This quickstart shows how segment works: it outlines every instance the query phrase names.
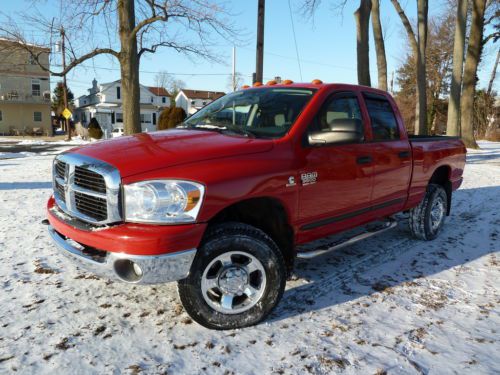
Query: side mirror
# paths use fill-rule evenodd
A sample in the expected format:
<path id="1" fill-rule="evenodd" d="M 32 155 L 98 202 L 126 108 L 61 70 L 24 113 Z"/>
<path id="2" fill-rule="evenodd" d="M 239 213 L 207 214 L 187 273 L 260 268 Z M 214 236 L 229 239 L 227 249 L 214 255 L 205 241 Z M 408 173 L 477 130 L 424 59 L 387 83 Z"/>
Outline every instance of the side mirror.
<path id="1" fill-rule="evenodd" d="M 338 119 L 332 121 L 329 125 L 329 129 L 309 133 L 308 140 L 309 145 L 314 146 L 321 146 L 329 144 L 348 143 L 358 143 L 364 140 L 362 122 L 357 119 Z"/>

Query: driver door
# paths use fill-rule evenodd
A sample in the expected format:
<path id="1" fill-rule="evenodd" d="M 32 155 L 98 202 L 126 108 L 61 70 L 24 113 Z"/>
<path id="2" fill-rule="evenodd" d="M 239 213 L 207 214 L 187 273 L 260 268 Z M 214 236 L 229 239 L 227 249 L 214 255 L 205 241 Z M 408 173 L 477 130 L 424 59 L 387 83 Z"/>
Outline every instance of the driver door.
<path id="1" fill-rule="evenodd" d="M 322 131 L 328 131 L 338 122 L 360 121 L 364 135 L 356 141 L 341 140 L 318 146 L 304 145 L 304 156 L 303 165 L 299 172 L 301 180 L 301 185 L 299 191 L 299 216 L 300 228 L 305 241 L 312 240 L 355 225 L 360 221 L 362 214 L 368 214 L 370 205 L 373 180 L 373 158 L 370 144 L 365 143 L 367 121 L 363 116 L 358 95 L 354 92 L 342 92 L 334 94 L 327 99 L 309 128 L 307 133 Z"/>

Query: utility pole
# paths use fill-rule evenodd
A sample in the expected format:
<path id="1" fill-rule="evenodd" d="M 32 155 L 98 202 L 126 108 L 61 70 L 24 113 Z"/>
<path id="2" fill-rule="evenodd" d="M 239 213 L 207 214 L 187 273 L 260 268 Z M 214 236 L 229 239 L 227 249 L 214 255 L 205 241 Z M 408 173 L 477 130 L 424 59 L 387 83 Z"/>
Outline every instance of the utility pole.
<path id="1" fill-rule="evenodd" d="M 390 85 L 390 92 L 393 96 L 394 94 L 394 71 L 392 71 Z"/>
<path id="2" fill-rule="evenodd" d="M 233 92 L 236 91 L 236 49 L 233 45 L 232 56 L 232 86 Z"/>
<path id="3" fill-rule="evenodd" d="M 65 32 L 63 27 L 61 26 L 60 32 L 61 36 L 61 47 L 62 59 L 63 71 L 65 71 L 66 67 L 65 52 Z M 68 107 L 67 83 L 66 80 L 66 72 L 64 72 L 63 78 L 63 94 L 64 106 L 66 110 Z M 71 140 L 71 129 L 69 119 L 64 118 L 65 120 L 65 125 L 67 133 L 67 137 L 66 140 Z"/>
<path id="4" fill-rule="evenodd" d="M 263 63 L 264 41 L 264 27 L 265 5 L 265 0 L 258 0 L 258 9 L 257 32 L 256 59 L 256 71 L 254 79 L 254 83 L 263 81 Z"/>

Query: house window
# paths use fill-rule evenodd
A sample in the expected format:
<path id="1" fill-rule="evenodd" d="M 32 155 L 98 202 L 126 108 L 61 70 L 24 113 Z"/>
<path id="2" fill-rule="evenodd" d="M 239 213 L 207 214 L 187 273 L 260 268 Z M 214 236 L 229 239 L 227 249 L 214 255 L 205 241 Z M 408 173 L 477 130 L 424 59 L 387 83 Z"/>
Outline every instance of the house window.
<path id="1" fill-rule="evenodd" d="M 42 112 L 36 111 L 34 113 L 34 121 L 37 122 L 41 122 L 42 120 Z"/>
<path id="2" fill-rule="evenodd" d="M 195 105 L 195 101 L 193 99 L 191 102 L 191 105 Z"/>
<path id="3" fill-rule="evenodd" d="M 32 96 L 40 96 L 41 91 L 41 87 L 40 80 L 38 79 L 32 79 L 31 84 L 32 92 Z"/>
<path id="4" fill-rule="evenodd" d="M 203 101 L 202 104 L 204 106 L 208 103 L 205 101 Z"/>
<path id="5" fill-rule="evenodd" d="M 166 97 L 162 97 L 162 103 L 166 103 Z"/>
<path id="6" fill-rule="evenodd" d="M 117 99 L 121 99 L 121 93 L 120 86 L 117 86 L 116 89 L 116 95 Z"/>
<path id="7" fill-rule="evenodd" d="M 123 123 L 123 113 L 121 113 L 117 112 L 115 115 L 116 122 L 119 123 Z"/>
<path id="8" fill-rule="evenodd" d="M 153 118 L 153 125 L 156 125 L 156 118 L 157 114 L 155 113 L 152 114 Z"/>
<path id="9" fill-rule="evenodd" d="M 140 117 L 141 123 L 149 123 L 147 124 L 151 123 L 151 114 L 140 114 Z"/>
<path id="10" fill-rule="evenodd" d="M 154 97 L 152 96 L 150 97 L 151 103 L 154 103 Z"/>
<path id="11" fill-rule="evenodd" d="M 3 121 L 3 114 L 1 110 L 0 111 L 0 122 Z"/>

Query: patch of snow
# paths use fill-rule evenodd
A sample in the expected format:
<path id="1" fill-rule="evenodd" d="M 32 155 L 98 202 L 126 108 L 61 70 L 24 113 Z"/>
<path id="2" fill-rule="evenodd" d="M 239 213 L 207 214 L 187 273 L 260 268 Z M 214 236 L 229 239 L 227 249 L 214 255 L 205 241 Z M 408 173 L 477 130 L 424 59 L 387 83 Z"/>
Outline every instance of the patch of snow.
<path id="1" fill-rule="evenodd" d="M 0 161 L 0 350 L 0 373 L 41 374 L 66 373 L 159 373 L 314 374 L 344 373 L 349 374 L 449 374 L 453 373 L 488 374 L 498 373 L 500 358 L 500 143 L 479 142 L 484 151 L 469 153 L 462 188 L 454 193 L 452 211 L 441 235 L 434 241 L 425 242 L 411 239 L 404 218 L 396 229 L 310 261 L 299 261 L 279 306 L 263 324 L 245 329 L 221 332 L 208 330 L 193 323 L 181 307 L 174 284 L 151 286 L 137 286 L 100 279 L 80 269 L 58 253 L 41 222 L 46 216 L 45 206 L 50 194 L 52 156 L 38 154 L 28 158 Z"/>
<path id="2" fill-rule="evenodd" d="M 0 159 L 11 159 L 22 158 L 36 155 L 35 153 L 29 152 L 10 153 L 8 152 L 0 152 Z"/>

